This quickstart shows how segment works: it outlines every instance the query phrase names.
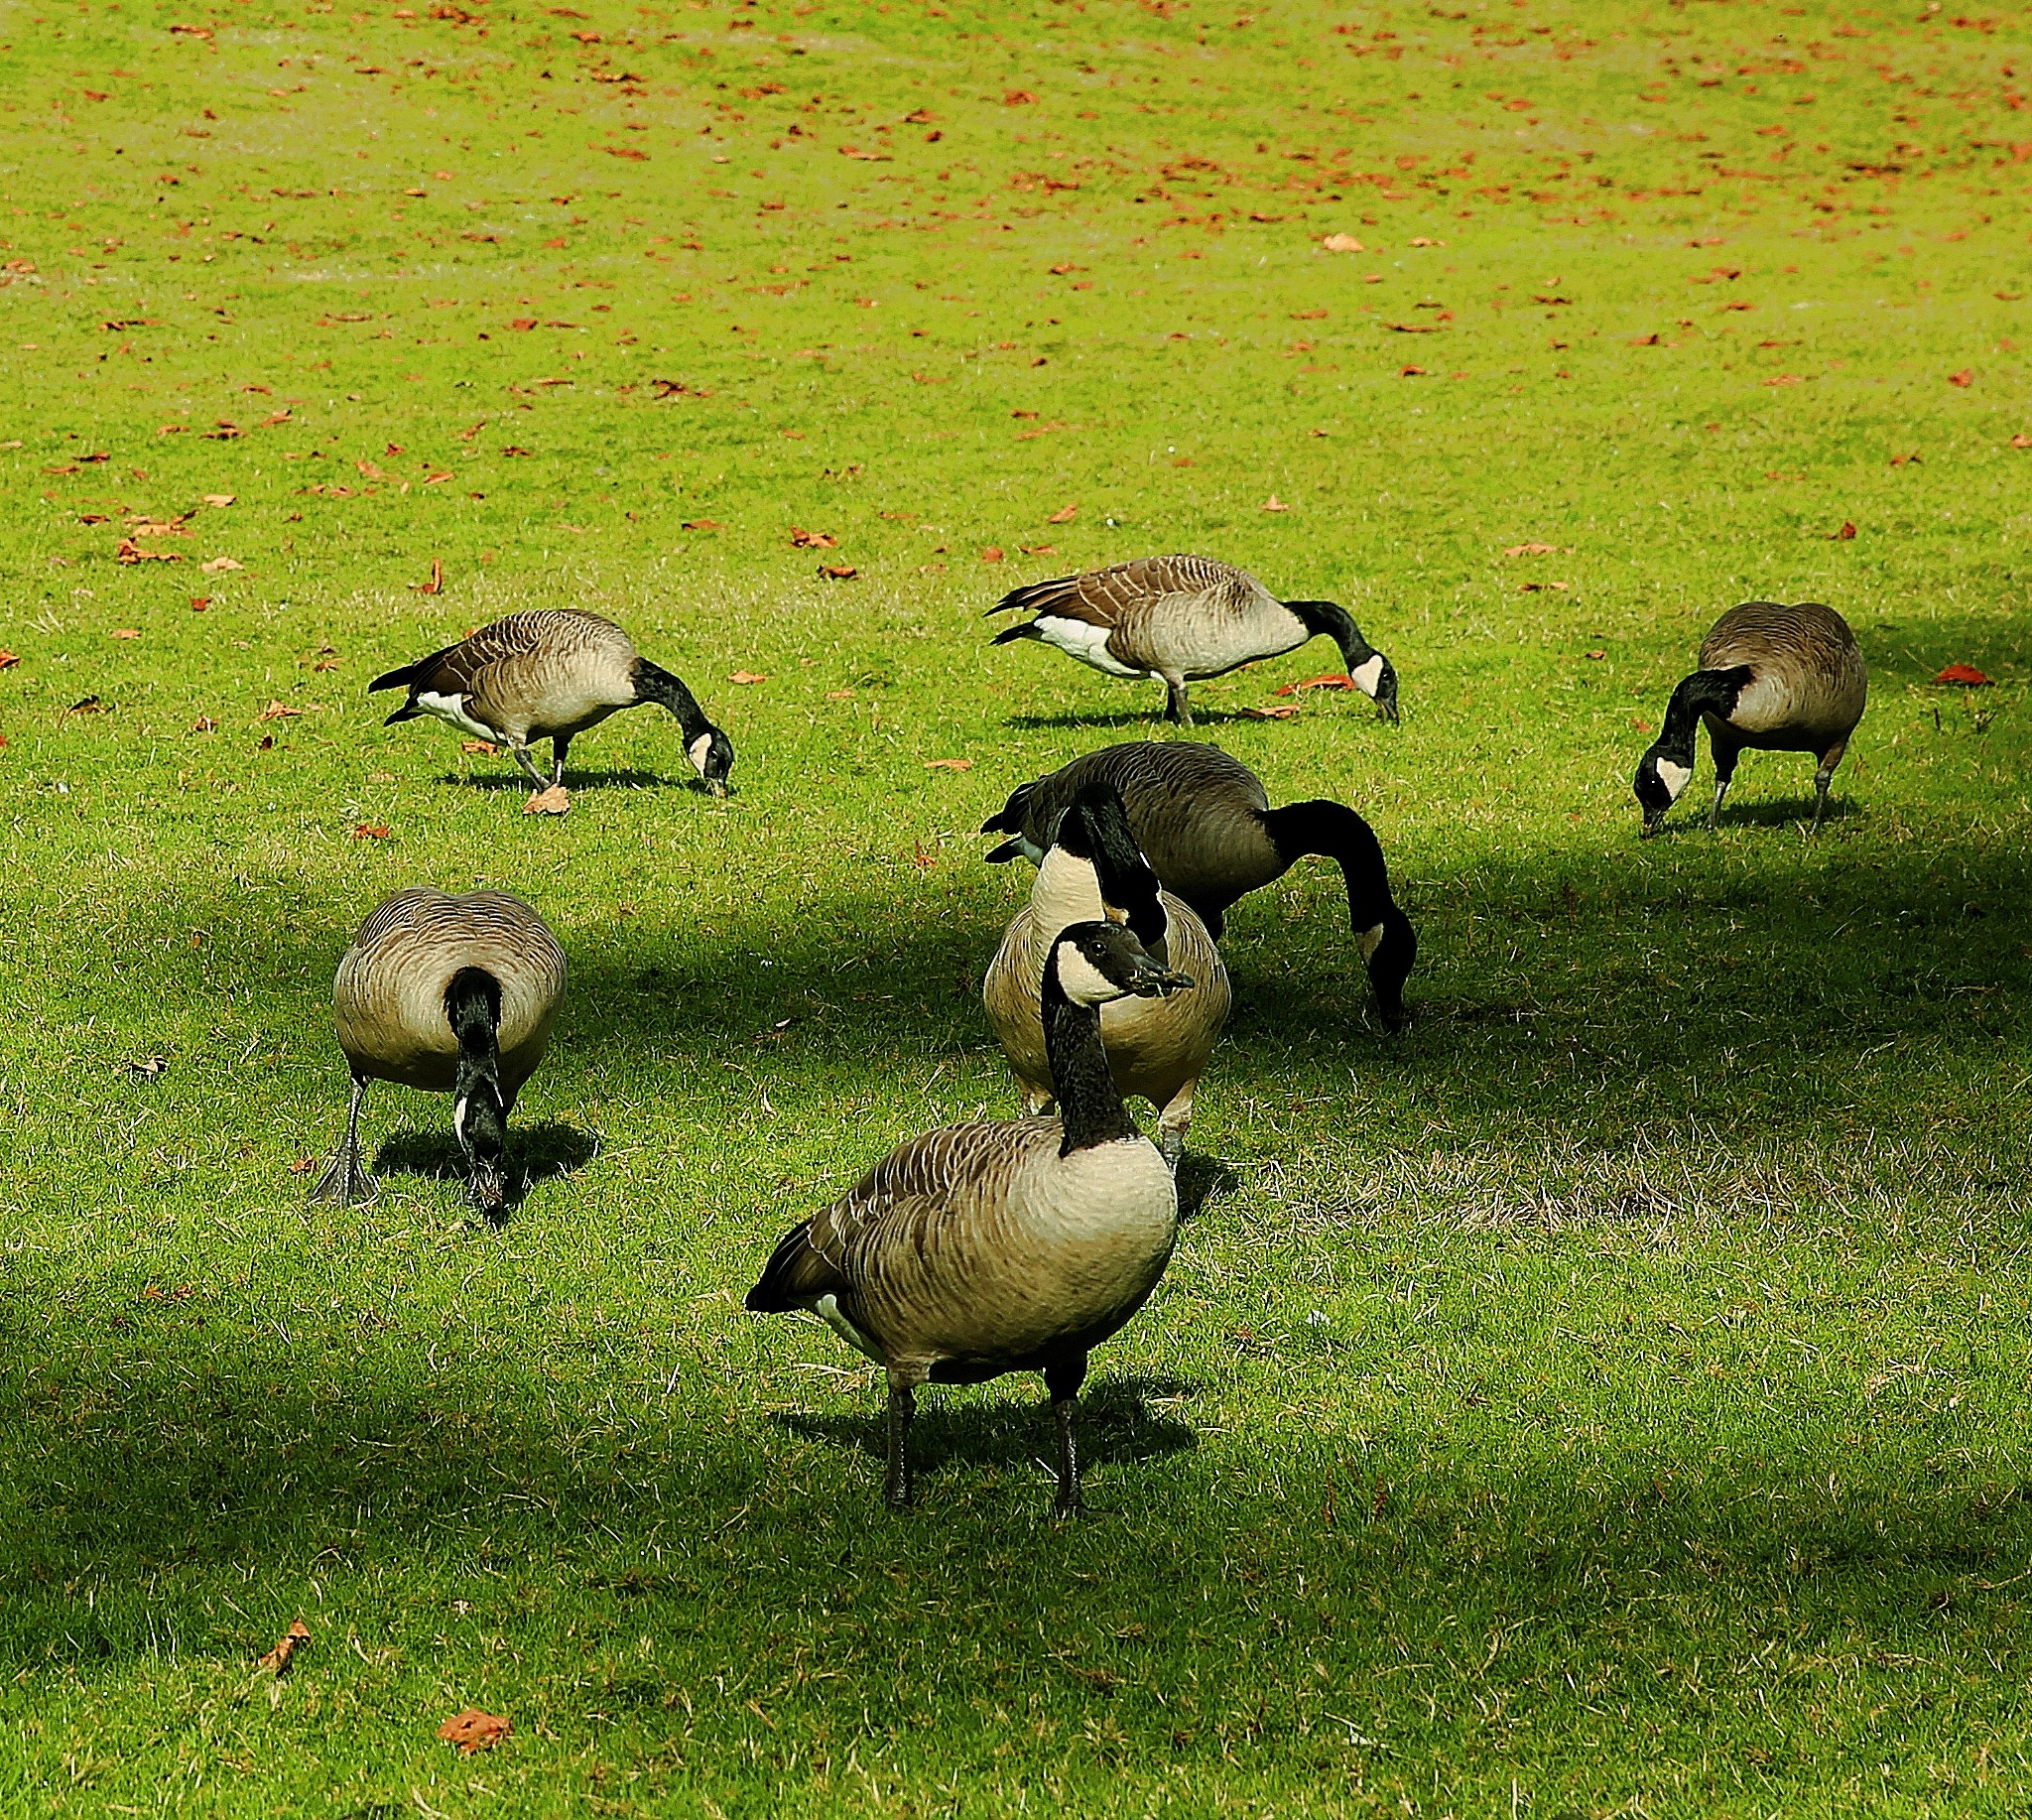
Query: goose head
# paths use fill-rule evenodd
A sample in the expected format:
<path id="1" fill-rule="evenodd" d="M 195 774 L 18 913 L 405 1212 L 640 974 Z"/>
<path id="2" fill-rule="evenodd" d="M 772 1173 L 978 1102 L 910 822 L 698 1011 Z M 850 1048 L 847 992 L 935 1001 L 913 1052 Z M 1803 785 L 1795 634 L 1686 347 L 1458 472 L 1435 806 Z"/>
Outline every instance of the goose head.
<path id="1" fill-rule="evenodd" d="M 1189 975 L 1170 970 L 1150 954 L 1128 926 L 1107 921 L 1089 921 L 1067 926 L 1055 940 L 1048 962 L 1048 972 L 1069 1002 L 1091 1009 L 1127 996 L 1166 996 L 1195 984 Z"/>
<path id="2" fill-rule="evenodd" d="M 707 729 L 690 740 L 686 748 L 688 757 L 710 794 L 719 799 L 729 795 L 728 776 L 735 756 L 731 740 L 720 727 L 708 725 Z"/>
<path id="3" fill-rule="evenodd" d="M 1692 765 L 1662 748 L 1662 744 L 1655 744 L 1641 757 L 1633 783 L 1633 790 L 1643 811 L 1642 837 L 1647 839 L 1656 834 L 1666 814 L 1685 789 L 1692 775 Z"/>
<path id="4" fill-rule="evenodd" d="M 454 1098 L 452 1116 L 454 1133 L 471 1168 L 471 1192 L 476 1209 L 496 1226 L 506 1218 L 505 1146 L 507 1115 L 495 1081 L 483 1077 L 462 1083 Z"/>

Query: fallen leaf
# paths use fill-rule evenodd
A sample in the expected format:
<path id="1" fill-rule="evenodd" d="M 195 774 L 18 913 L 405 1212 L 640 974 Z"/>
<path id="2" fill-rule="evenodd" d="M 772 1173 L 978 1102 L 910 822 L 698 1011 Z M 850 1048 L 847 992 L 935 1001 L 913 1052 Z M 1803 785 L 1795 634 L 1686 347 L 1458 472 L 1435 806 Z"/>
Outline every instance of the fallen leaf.
<path id="1" fill-rule="evenodd" d="M 1439 239 L 1424 237 L 1415 237 L 1408 242 L 1409 246 L 1416 248 L 1431 247 L 1444 247 L 1447 243 Z"/>
<path id="2" fill-rule="evenodd" d="M 1238 712 L 1246 717 L 1268 720 L 1282 720 L 1294 717 L 1300 714 L 1300 707 L 1294 703 L 1266 708 L 1244 707 Z"/>
<path id="3" fill-rule="evenodd" d="M 1938 673 L 1934 681 L 1941 685 L 1957 685 L 1970 688 L 1992 686 L 1992 680 L 1977 668 L 1968 664 L 1957 662 L 1949 665 Z"/>
<path id="4" fill-rule="evenodd" d="M 312 1632 L 300 1618 L 292 1623 L 288 1629 L 273 1647 L 258 1658 L 258 1666 L 280 1678 L 288 1673 L 298 1649 L 312 1640 Z"/>
<path id="5" fill-rule="evenodd" d="M 682 528 L 689 531 L 712 531 L 721 528 L 719 522 L 704 518 L 682 522 Z"/>
<path id="6" fill-rule="evenodd" d="M 1046 522 L 1052 524 L 1063 524 L 1073 522 L 1077 516 L 1079 508 L 1077 503 L 1069 503 L 1048 517 Z"/>
<path id="7" fill-rule="evenodd" d="M 1328 673 L 1303 681 L 1290 683 L 1272 692 L 1279 697 L 1289 697 L 1312 689 L 1353 690 L 1357 687 L 1349 676 L 1343 673 Z"/>
<path id="8" fill-rule="evenodd" d="M 10 650 L 0 649 L 0 672 L 16 666 L 21 662 L 20 655 Z"/>
<path id="9" fill-rule="evenodd" d="M 983 549 L 980 554 L 980 561 L 984 564 L 993 564 L 1000 563 L 1004 558 L 1004 552 L 1000 547 L 988 546 Z"/>
<path id="10" fill-rule="evenodd" d="M 214 507 L 225 507 L 230 506 L 236 502 L 236 496 L 231 494 L 213 493 L 202 495 L 203 504 Z"/>
<path id="11" fill-rule="evenodd" d="M 1280 501 L 1273 492 L 1260 509 L 1265 512 L 1284 512 L 1292 509 L 1287 503 Z"/>
<path id="12" fill-rule="evenodd" d="M 362 823 L 354 826 L 351 837 L 357 840 L 387 840 L 392 836 L 389 825 Z"/>
<path id="13" fill-rule="evenodd" d="M 1653 730 L 1653 723 L 1640 717 L 1632 716 L 1631 723 L 1633 728 L 1638 731 L 1647 733 Z"/>
<path id="14" fill-rule="evenodd" d="M 245 565 L 227 556 L 220 555 L 200 565 L 200 572 L 207 574 L 217 574 L 242 571 Z"/>
<path id="15" fill-rule="evenodd" d="M 190 610 L 196 612 L 206 611 L 212 602 L 212 596 L 190 596 Z"/>
<path id="16" fill-rule="evenodd" d="M 123 628 L 112 628 L 110 634 L 113 638 L 125 640 L 134 640 L 139 638 L 141 634 L 138 628 L 121 627 Z"/>
<path id="17" fill-rule="evenodd" d="M 1006 91 L 1003 97 L 1003 104 L 1009 106 L 1037 103 L 1038 97 L 1034 92 L 1020 88 Z"/>
<path id="18" fill-rule="evenodd" d="M 90 695 L 71 705 L 65 712 L 74 715 L 94 715 L 107 712 L 106 707 L 98 696 Z"/>
<path id="19" fill-rule="evenodd" d="M 827 691 L 825 699 L 837 701 L 852 700 L 854 692 L 850 689 Z"/>
<path id="20" fill-rule="evenodd" d="M 1967 388 L 1972 385 L 1973 379 L 1972 369 L 1965 368 L 1949 375 L 1949 383 L 1960 388 Z"/>
<path id="21" fill-rule="evenodd" d="M 462 1755 L 469 1755 L 493 1746 L 512 1733 L 512 1725 L 506 1718 L 489 1715 L 476 1709 L 467 1709 L 441 1725 L 436 1735 L 443 1741 L 453 1744 Z"/>
<path id="22" fill-rule="evenodd" d="M 925 762 L 925 769 L 946 769 L 952 772 L 963 772 L 972 768 L 974 761 L 969 758 L 944 758 Z"/>
<path id="23" fill-rule="evenodd" d="M 288 706 L 277 700 L 271 700 L 267 707 L 257 715 L 257 721 L 269 721 L 289 717 L 301 717 L 303 710 Z"/>
<path id="24" fill-rule="evenodd" d="M 1414 365 L 1404 365 L 1400 370 L 1399 377 L 1426 376 L 1427 369 Z"/>
<path id="25" fill-rule="evenodd" d="M 1362 252 L 1368 250 L 1357 238 L 1344 232 L 1336 232 L 1325 236 L 1321 243 L 1324 250 L 1338 252 Z"/>
<path id="26" fill-rule="evenodd" d="M 1631 338 L 1630 345 L 1647 346 L 1655 346 L 1661 344 L 1659 333 L 1654 332 L 1646 335 Z"/>
<path id="27" fill-rule="evenodd" d="M 1585 658 L 1591 661 L 1605 660 L 1607 653 L 1602 648 L 1584 652 Z"/>
<path id="28" fill-rule="evenodd" d="M 564 815 L 570 812 L 571 802 L 569 793 L 563 784 L 554 784 L 545 789 L 534 793 L 525 801 L 524 810 L 525 815 Z"/>
<path id="29" fill-rule="evenodd" d="M 1019 546 L 1023 554 L 1034 556 L 1043 555 L 1057 555 L 1055 544 L 1046 543 L 1033 546 Z"/>
<path id="30" fill-rule="evenodd" d="M 443 592 L 444 575 L 442 559 L 433 558 L 431 578 L 425 583 L 412 585 L 411 590 L 426 594 L 437 594 Z"/>
<path id="31" fill-rule="evenodd" d="M 728 681 L 734 684 L 745 686 L 759 684 L 768 681 L 767 674 L 749 672 L 745 670 L 738 670 L 729 674 Z"/>
<path id="32" fill-rule="evenodd" d="M 289 1167 L 290 1173 L 297 1175 L 307 1174 L 318 1167 L 318 1159 L 315 1156 L 304 1156 L 292 1161 Z"/>
<path id="33" fill-rule="evenodd" d="M 1570 584 L 1563 582 L 1528 582 L 1520 585 L 1519 591 L 1524 592 L 1551 590 L 1567 591 L 1570 587 Z"/>
<path id="34" fill-rule="evenodd" d="M 2024 433 L 2018 433 L 2013 435 L 2009 442 L 2008 446 L 2015 449 L 2032 449 L 2032 436 Z"/>
<path id="35" fill-rule="evenodd" d="M 837 539 L 830 534 L 816 532 L 793 526 L 790 532 L 790 542 L 796 548 L 831 549 L 836 547 Z"/>
<path id="36" fill-rule="evenodd" d="M 857 579 L 858 573 L 857 568 L 848 564 L 820 564 L 818 568 L 818 575 L 823 579 L 837 581 Z"/>
<path id="37" fill-rule="evenodd" d="M 192 723 L 190 730 L 193 733 L 207 733 L 215 731 L 217 727 L 217 721 L 209 716 L 201 716 Z"/>
<path id="38" fill-rule="evenodd" d="M 116 552 L 116 560 L 122 564 L 132 565 L 147 561 L 180 562 L 184 560 L 180 553 L 155 550 L 142 548 L 131 536 L 120 539 Z"/>
<path id="39" fill-rule="evenodd" d="M 1534 541 L 1504 548 L 1502 553 L 1507 559 L 1528 555 L 1538 555 L 1558 553 L 1557 547 L 1541 542 Z"/>
<path id="40" fill-rule="evenodd" d="M 264 735 L 257 743 L 257 750 L 266 751 L 274 749 L 275 743 L 274 735 Z"/>
<path id="41" fill-rule="evenodd" d="M 502 748 L 494 742 L 483 739 L 468 739 L 460 742 L 459 749 L 461 753 L 471 755 L 498 756 Z"/>
<path id="42" fill-rule="evenodd" d="M 1852 540 L 1857 535 L 1856 526 L 1852 521 L 1845 521 L 1831 537 L 1835 540 Z"/>

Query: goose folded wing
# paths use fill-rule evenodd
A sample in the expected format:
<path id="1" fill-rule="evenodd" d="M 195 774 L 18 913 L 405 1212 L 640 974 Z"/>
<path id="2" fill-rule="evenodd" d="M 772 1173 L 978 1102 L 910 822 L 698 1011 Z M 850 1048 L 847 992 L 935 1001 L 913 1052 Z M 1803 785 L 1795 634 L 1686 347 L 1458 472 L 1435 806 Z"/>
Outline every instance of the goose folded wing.
<path id="1" fill-rule="evenodd" d="M 527 615 L 517 615 L 483 627 L 458 644 L 441 650 L 403 669 L 387 673 L 369 686 L 369 692 L 404 685 L 414 693 L 448 697 L 472 695 L 481 674 L 493 664 L 509 658 L 525 655 L 537 647 L 544 635 L 544 627 Z"/>

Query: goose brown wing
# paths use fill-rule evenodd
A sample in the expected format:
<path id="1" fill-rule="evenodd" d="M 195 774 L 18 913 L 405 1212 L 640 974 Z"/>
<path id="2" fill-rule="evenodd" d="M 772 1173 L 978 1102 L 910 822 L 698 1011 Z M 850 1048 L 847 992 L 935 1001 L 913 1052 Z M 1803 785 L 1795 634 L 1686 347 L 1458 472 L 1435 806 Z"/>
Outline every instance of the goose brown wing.
<path id="1" fill-rule="evenodd" d="M 482 674 L 497 663 L 528 656 L 549 647 L 568 658 L 583 648 L 607 642 L 609 633 L 627 642 L 617 626 L 597 615 L 567 609 L 546 609 L 511 615 L 480 628 L 464 640 L 400 669 L 384 674 L 369 685 L 369 693 L 392 687 L 407 687 L 413 696 L 425 693 L 444 696 L 469 696 L 475 693 Z"/>
<path id="2" fill-rule="evenodd" d="M 1210 599 L 1215 604 L 1239 611 L 1261 591 L 1249 576 L 1231 566 L 1198 556 L 1178 555 L 1138 559 L 1101 570 L 1037 583 L 1011 591 L 990 613 L 1017 610 L 1080 620 L 1101 627 L 1118 627 L 1138 611 L 1174 595 Z"/>

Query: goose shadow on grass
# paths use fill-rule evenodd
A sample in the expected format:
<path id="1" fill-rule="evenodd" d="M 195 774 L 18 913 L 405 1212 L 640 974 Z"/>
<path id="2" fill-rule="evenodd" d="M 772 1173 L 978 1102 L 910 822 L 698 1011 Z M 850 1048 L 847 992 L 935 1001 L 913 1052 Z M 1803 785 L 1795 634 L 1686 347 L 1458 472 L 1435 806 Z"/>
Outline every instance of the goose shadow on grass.
<path id="1" fill-rule="evenodd" d="M 1005 717 L 1004 725 L 1021 731 L 1130 729 L 1161 736 L 1169 729 L 1188 739 L 1205 728 L 1216 725 L 1278 724 L 1277 719 L 1249 710 L 1206 707 L 1194 703 L 1192 726 L 1174 728 L 1165 719 L 1161 708 L 1156 712 L 1088 712 L 1065 711 L 1054 714 L 1014 714 Z"/>
<path id="2" fill-rule="evenodd" d="M 1715 830 L 1708 829 L 1708 808 L 1704 806 L 1670 814 L 1652 840 L 1673 839 L 1710 834 L 1725 834 L 1735 827 L 1765 830 L 1810 828 L 1813 820 L 1816 798 L 1808 795 L 1741 800 L 1732 793 L 1724 802 Z M 1868 811 L 1840 793 L 1831 797 L 1823 824 L 1823 832 L 1866 816 Z M 1712 801 L 1712 783 L 1705 796 Z"/>
<path id="3" fill-rule="evenodd" d="M 670 777 L 656 772 L 635 768 L 582 771 L 569 764 L 564 782 L 569 792 L 613 789 L 649 789 L 668 788 L 690 791 L 700 796 L 709 795 L 700 779 L 695 776 Z M 444 785 L 482 791 L 503 791 L 527 794 L 533 788 L 530 779 L 511 763 L 508 770 L 462 775 L 450 773 L 442 774 L 437 781 Z M 539 768 L 548 771 L 549 765 L 540 761 Z"/>
<path id="4" fill-rule="evenodd" d="M 1036 1377 L 1019 1373 L 995 1382 L 995 1388 L 934 1385 L 920 1395 L 918 1415 L 911 1428 L 912 1470 L 921 1477 L 954 1466 L 970 1470 L 990 1467 L 1021 1468 L 1056 1451 L 1049 1404 Z M 1132 1463 L 1197 1449 L 1201 1441 L 1195 1429 L 1172 1411 L 1205 1387 L 1189 1380 L 1132 1373 L 1118 1376 L 1107 1371 L 1103 1353 L 1080 1394 L 1079 1432 L 1082 1461 L 1088 1468 Z M 886 1417 L 878 1395 L 865 1414 L 773 1411 L 767 1419 L 800 1439 L 886 1459 Z M 967 1392 L 960 1401 L 952 1396 L 954 1389 Z"/>
<path id="5" fill-rule="evenodd" d="M 553 1119 L 509 1129 L 506 1208 L 512 1214 L 537 1185 L 577 1171 L 591 1161 L 599 1149 L 599 1136 L 560 1120 Z M 464 1184 L 471 1169 L 455 1138 L 443 1130 L 401 1130 L 386 1137 L 371 1166 L 376 1177 L 408 1177 Z"/>

